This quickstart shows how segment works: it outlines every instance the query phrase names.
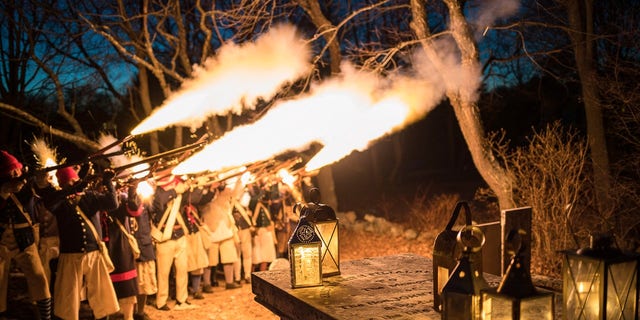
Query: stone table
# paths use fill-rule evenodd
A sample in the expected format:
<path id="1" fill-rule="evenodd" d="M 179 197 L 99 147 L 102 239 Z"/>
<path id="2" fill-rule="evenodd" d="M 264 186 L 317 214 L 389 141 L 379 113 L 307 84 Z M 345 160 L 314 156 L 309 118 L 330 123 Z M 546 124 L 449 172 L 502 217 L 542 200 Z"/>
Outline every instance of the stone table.
<path id="1" fill-rule="evenodd" d="M 307 320 L 328 319 L 440 319 L 441 315 L 433 309 L 432 280 L 432 264 L 429 258 L 413 254 L 401 254 L 392 256 L 376 257 L 341 262 L 341 275 L 325 278 L 322 286 L 292 289 L 289 269 L 256 272 L 252 273 L 252 292 L 256 295 L 254 299 L 283 319 L 303 319 Z M 500 277 L 485 274 L 486 281 L 493 287 L 498 285 Z"/>

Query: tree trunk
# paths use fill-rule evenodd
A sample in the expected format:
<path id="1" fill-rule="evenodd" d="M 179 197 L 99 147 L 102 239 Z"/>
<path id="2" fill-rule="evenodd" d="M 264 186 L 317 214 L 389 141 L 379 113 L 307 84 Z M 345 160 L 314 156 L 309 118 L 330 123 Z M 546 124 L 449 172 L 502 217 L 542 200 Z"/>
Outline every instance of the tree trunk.
<path id="1" fill-rule="evenodd" d="M 446 94 L 453 108 L 462 133 L 471 154 L 475 167 L 488 185 L 495 193 L 498 198 L 500 209 L 515 208 L 511 186 L 512 182 L 506 172 L 495 159 L 485 140 L 485 133 L 483 128 L 477 103 L 477 93 L 466 88 L 456 88 L 452 86 L 448 86 Z M 475 74 L 474 70 L 479 70 L 479 55 L 468 24 L 463 14 L 461 5 L 458 0 L 443 0 L 449 9 L 450 19 L 450 27 L 451 33 L 460 51 L 462 67 L 467 74 Z M 431 45 L 430 34 L 426 20 L 426 13 L 423 4 L 423 0 L 411 0 L 412 15 L 413 19 L 411 26 L 422 45 L 425 52 L 435 66 L 444 71 L 444 67 L 439 61 L 439 57 Z"/>
<path id="2" fill-rule="evenodd" d="M 317 28 L 318 32 L 322 34 L 326 41 L 329 52 L 330 68 L 332 74 L 340 74 L 341 53 L 339 44 L 337 40 L 337 28 L 326 18 L 322 12 L 318 1 L 314 0 L 298 0 L 299 4 L 309 16 L 311 20 Z M 322 197 L 322 202 L 330 206 L 337 211 L 338 209 L 338 200 L 335 191 L 335 183 L 331 166 L 325 166 L 319 170 L 317 178 Z"/>
<path id="3" fill-rule="evenodd" d="M 604 216 L 608 216 L 612 209 L 612 200 L 609 194 L 611 182 L 608 154 L 603 123 L 602 107 L 598 98 L 597 78 L 593 63 L 594 59 L 593 36 L 593 2 L 589 0 L 570 0 L 565 2 L 567 8 L 570 25 L 569 34 L 574 46 L 574 54 L 579 77 L 581 82 L 587 125 L 588 140 L 593 166 L 593 171 L 596 194 L 596 199 L 599 212 Z"/>
<path id="4" fill-rule="evenodd" d="M 308 15 L 320 34 L 322 34 L 326 41 L 329 52 L 330 64 L 330 69 L 332 74 L 336 74 L 340 73 L 341 53 L 339 43 L 337 40 L 337 28 L 325 17 L 320 8 L 319 1 L 315 0 L 299 0 L 298 2 Z"/>
<path id="5" fill-rule="evenodd" d="M 150 95 L 148 74 L 147 69 L 140 65 L 138 66 L 139 90 L 140 100 L 145 116 L 149 116 L 153 109 L 151 102 Z M 151 154 L 158 154 L 159 150 L 158 137 L 157 132 L 154 131 L 148 135 L 150 144 L 150 150 Z"/>

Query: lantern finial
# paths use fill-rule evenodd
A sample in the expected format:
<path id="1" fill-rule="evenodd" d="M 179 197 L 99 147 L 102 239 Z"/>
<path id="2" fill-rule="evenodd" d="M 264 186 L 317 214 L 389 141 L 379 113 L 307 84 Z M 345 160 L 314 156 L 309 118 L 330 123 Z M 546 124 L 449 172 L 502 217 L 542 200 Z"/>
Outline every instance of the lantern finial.
<path id="1" fill-rule="evenodd" d="M 318 204 L 320 201 L 321 197 L 320 190 L 317 188 L 312 188 L 311 190 L 310 188 L 309 194 L 310 202 Z"/>
<path id="2" fill-rule="evenodd" d="M 613 256 L 621 255 L 622 253 L 618 248 L 613 246 L 613 236 L 609 233 L 597 233 L 595 234 L 591 234 L 589 240 L 589 247 L 583 248 L 577 250 L 577 254 L 589 256 L 596 256 L 600 257 Z"/>

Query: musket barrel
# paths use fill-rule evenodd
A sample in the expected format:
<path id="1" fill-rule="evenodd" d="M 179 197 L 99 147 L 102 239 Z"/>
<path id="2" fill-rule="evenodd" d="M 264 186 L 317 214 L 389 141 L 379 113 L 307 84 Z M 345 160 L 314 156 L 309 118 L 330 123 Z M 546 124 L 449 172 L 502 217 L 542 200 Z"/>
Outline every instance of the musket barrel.
<path id="1" fill-rule="evenodd" d="M 146 163 L 160 159 L 169 156 L 185 152 L 194 149 L 203 145 L 207 141 L 198 142 L 171 150 L 151 156 L 136 162 L 131 163 L 114 168 L 116 172 L 128 169 L 129 168 L 134 167 L 141 164 Z"/>
<path id="2" fill-rule="evenodd" d="M 35 170 L 34 174 L 38 172 L 47 172 L 56 170 L 72 166 L 84 164 L 90 162 L 94 160 L 103 158 L 107 158 L 124 154 L 127 151 L 119 150 L 121 151 L 110 152 L 112 153 L 102 154 L 96 155 L 90 158 L 90 157 L 83 159 L 65 163 L 53 166 L 41 168 Z"/>
<path id="3" fill-rule="evenodd" d="M 88 156 L 88 160 L 99 156 L 111 148 L 124 143 L 127 142 L 135 137 L 135 135 L 129 135 L 112 143 L 104 147 L 92 154 Z"/>

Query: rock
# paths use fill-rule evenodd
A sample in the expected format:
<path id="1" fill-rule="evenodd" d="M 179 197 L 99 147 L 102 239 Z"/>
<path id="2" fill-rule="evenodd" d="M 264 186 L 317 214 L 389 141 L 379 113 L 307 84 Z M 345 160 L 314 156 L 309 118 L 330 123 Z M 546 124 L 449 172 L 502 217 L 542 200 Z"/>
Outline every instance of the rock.
<path id="1" fill-rule="evenodd" d="M 356 222 L 357 218 L 357 216 L 355 212 L 353 211 L 348 211 L 350 212 L 341 213 L 337 213 L 337 216 L 339 220 L 341 223 L 352 224 Z"/>
<path id="2" fill-rule="evenodd" d="M 412 229 L 408 229 L 404 231 L 403 235 L 405 239 L 409 240 L 413 240 L 417 239 L 418 235 L 416 231 Z"/>

